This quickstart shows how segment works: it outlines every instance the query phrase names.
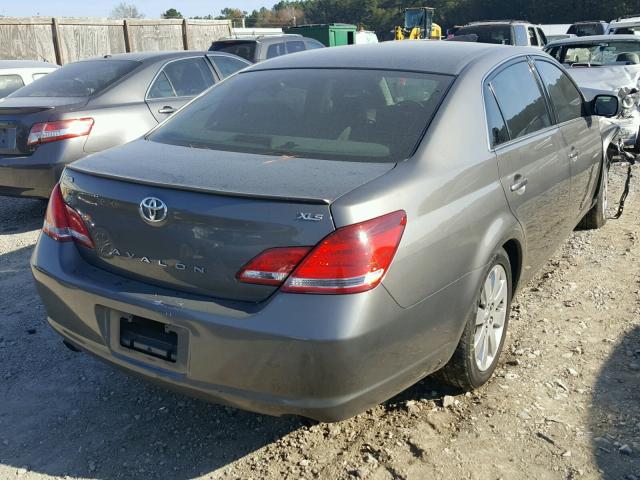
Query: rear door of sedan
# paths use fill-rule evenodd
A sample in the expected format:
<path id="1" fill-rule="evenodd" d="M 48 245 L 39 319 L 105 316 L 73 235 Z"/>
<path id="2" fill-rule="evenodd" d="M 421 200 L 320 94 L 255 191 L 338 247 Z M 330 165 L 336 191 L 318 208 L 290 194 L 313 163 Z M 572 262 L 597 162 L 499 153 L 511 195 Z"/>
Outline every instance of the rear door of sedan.
<path id="1" fill-rule="evenodd" d="M 572 177 L 571 195 L 572 199 L 571 206 L 576 225 L 592 204 L 595 190 L 598 185 L 600 168 L 602 157 L 602 139 L 599 120 L 588 115 L 584 107 L 584 100 L 579 90 L 567 74 L 550 61 L 540 58 L 535 58 L 535 66 L 548 93 L 548 97 L 557 122 L 567 146 L 566 154 L 570 161 Z"/>
<path id="2" fill-rule="evenodd" d="M 525 268 L 537 268 L 547 259 L 574 226 L 571 208 L 571 171 L 568 158 L 565 152 L 566 146 L 560 129 L 554 124 L 551 112 L 543 90 L 526 57 L 521 57 L 500 67 L 489 76 L 484 85 L 484 93 L 488 119 L 491 145 L 497 156 L 500 178 L 510 208 L 522 226 L 526 237 L 526 249 Z"/>
<path id="3" fill-rule="evenodd" d="M 191 57 L 173 59 L 164 64 L 152 82 L 146 95 L 146 102 L 156 121 L 160 122 L 167 118 L 186 103 L 215 83 L 214 71 L 203 54 Z"/>

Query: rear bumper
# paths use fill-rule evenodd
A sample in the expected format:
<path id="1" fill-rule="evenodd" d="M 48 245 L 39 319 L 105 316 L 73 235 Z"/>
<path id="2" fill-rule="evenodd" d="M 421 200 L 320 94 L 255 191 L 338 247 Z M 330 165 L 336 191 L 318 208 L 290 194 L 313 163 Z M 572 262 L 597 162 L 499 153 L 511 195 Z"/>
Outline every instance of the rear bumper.
<path id="1" fill-rule="evenodd" d="M 65 140 L 39 146 L 31 156 L 0 156 L 0 196 L 43 198 L 48 199 L 54 187 L 67 164 L 84 156 L 83 147 L 86 138 L 79 138 Z"/>
<path id="2" fill-rule="evenodd" d="M 16 157 L 14 158 L 0 158 L 0 195 L 4 196 L 25 197 L 48 198 L 53 188 L 61 175 L 64 165 L 58 165 L 54 163 L 44 162 L 46 163 L 33 162 L 30 157 Z"/>
<path id="3" fill-rule="evenodd" d="M 470 275 L 410 309 L 400 308 L 382 286 L 364 294 L 335 296 L 278 294 L 259 304 L 223 301 L 191 296 L 126 279 L 90 266 L 82 260 L 73 244 L 61 244 L 42 234 L 32 258 L 32 271 L 52 327 L 73 344 L 114 365 L 175 390 L 208 400 L 271 415 L 296 414 L 324 421 L 335 421 L 350 417 L 393 396 L 444 364 L 455 349 L 467 312 L 465 298 L 475 292 L 476 275 Z M 169 324 L 182 331 L 178 338 L 178 361 L 174 364 L 123 348 L 117 339 L 120 311 Z"/>

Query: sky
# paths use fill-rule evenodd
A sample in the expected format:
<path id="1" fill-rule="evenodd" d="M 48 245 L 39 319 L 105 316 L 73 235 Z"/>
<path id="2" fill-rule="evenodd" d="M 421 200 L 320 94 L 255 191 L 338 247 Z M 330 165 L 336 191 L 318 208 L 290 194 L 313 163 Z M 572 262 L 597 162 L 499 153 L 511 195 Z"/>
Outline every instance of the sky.
<path id="1" fill-rule="evenodd" d="M 123 0 L 32 0 L 26 1 L 0 0 L 0 15 L 15 17 L 43 16 L 88 17 L 108 17 L 113 7 Z M 125 0 L 125 3 L 134 4 L 148 18 L 159 18 L 160 14 L 170 8 L 175 8 L 187 17 L 196 16 L 202 16 L 210 14 L 217 15 L 222 8 L 229 7 L 239 8 L 249 12 L 263 6 L 270 7 L 278 1 L 276 0 L 159 0 Z"/>

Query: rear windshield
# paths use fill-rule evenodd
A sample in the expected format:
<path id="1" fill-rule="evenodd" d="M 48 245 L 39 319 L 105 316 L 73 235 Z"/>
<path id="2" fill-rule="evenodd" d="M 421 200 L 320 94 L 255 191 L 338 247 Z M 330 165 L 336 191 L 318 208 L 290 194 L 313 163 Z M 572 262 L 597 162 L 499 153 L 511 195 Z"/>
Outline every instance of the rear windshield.
<path id="1" fill-rule="evenodd" d="M 593 23 L 591 24 L 578 24 L 572 25 L 569 29 L 567 33 L 569 34 L 573 34 L 580 37 L 583 36 L 601 35 L 604 34 L 604 27 L 599 23 Z"/>
<path id="2" fill-rule="evenodd" d="M 506 24 L 504 25 L 472 25 L 461 28 L 456 32 L 455 36 L 472 35 L 478 35 L 478 43 L 484 43 L 510 45 L 512 44 L 511 25 Z"/>
<path id="3" fill-rule="evenodd" d="M 445 75 L 411 73 L 398 71 L 331 69 L 290 69 L 241 73 L 218 85 L 184 109 L 148 137 L 152 141 L 169 144 L 226 151 L 336 160 L 376 162 L 396 162 L 407 158 L 413 153 L 453 78 Z"/>
<path id="4" fill-rule="evenodd" d="M 35 82 L 17 91 L 12 97 L 88 97 L 99 93 L 118 80 L 129 73 L 138 66 L 139 62 L 124 60 L 98 60 L 94 61 L 85 61 L 69 64 L 49 74 Z"/>
<path id="5" fill-rule="evenodd" d="M 223 52 L 236 55 L 252 62 L 253 63 L 256 46 L 256 42 L 214 42 L 209 50 Z"/>
<path id="6" fill-rule="evenodd" d="M 640 64 L 640 39 L 637 41 L 606 41 L 594 43 L 581 43 L 565 45 L 552 49 L 549 53 L 562 63 L 573 65 L 577 64 L 594 66 L 613 65 L 619 65 L 619 66 Z"/>

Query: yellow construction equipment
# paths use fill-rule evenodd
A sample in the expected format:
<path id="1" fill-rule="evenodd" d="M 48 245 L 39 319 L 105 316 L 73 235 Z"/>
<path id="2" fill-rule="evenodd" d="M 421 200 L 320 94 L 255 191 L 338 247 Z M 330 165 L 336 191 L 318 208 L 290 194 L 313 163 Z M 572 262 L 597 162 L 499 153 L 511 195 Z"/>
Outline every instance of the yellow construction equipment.
<path id="1" fill-rule="evenodd" d="M 433 22 L 434 9 L 430 7 L 415 7 L 405 9 L 404 14 L 404 26 L 395 26 L 395 40 L 416 39 L 423 39 L 427 38 L 436 39 L 440 39 L 442 35 L 442 31 L 441 27 Z"/>

